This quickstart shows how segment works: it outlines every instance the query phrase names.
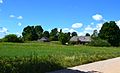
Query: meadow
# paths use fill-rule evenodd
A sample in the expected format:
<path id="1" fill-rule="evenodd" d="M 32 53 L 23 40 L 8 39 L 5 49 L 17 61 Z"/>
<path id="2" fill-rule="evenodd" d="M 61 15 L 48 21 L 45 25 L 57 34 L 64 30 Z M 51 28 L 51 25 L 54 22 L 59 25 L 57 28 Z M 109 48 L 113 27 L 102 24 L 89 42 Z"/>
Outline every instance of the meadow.
<path id="1" fill-rule="evenodd" d="M 69 67 L 80 65 L 97 61 L 102 60 L 108 59 L 120 56 L 120 47 L 94 47 L 82 45 L 67 45 L 69 46 L 64 45 L 60 45 L 60 43 L 58 42 L 43 43 L 41 42 L 35 42 L 17 43 L 6 43 L 2 42 L 4 43 L 0 43 L 0 73 L 43 73 L 52 71 L 60 69 L 63 69 Z"/>

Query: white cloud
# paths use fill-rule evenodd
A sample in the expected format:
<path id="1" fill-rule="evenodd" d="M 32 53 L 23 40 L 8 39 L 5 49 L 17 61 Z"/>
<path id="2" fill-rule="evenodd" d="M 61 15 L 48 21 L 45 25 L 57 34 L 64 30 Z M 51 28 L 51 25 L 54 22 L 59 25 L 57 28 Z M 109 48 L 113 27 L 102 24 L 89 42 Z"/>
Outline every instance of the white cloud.
<path id="1" fill-rule="evenodd" d="M 87 26 L 82 33 L 85 35 L 86 33 L 93 34 L 93 31 L 96 30 L 99 32 L 103 24 L 104 23 L 100 23 L 96 24 L 94 26 L 90 25 Z"/>
<path id="2" fill-rule="evenodd" d="M 0 27 L 0 38 L 2 38 L 8 33 L 8 29 L 4 27 Z"/>
<path id="3" fill-rule="evenodd" d="M 84 25 L 81 23 L 76 23 L 72 25 L 72 28 L 80 28 Z"/>
<path id="4" fill-rule="evenodd" d="M 60 32 L 61 28 L 58 28 L 58 32 Z"/>
<path id="5" fill-rule="evenodd" d="M 14 33 L 19 37 L 22 36 L 22 33 L 16 32 L 18 33 Z"/>
<path id="6" fill-rule="evenodd" d="M 94 22 L 92 22 L 91 25 L 94 25 Z"/>
<path id="7" fill-rule="evenodd" d="M 8 29 L 4 27 L 0 27 L 0 33 L 7 33 L 8 31 Z"/>
<path id="8" fill-rule="evenodd" d="M 8 17 L 13 18 L 15 17 L 15 15 L 11 15 Z"/>
<path id="9" fill-rule="evenodd" d="M 17 19 L 23 19 L 23 17 L 22 16 L 18 16 Z"/>
<path id="10" fill-rule="evenodd" d="M 104 20 L 102 15 L 98 14 L 94 15 L 92 17 L 94 20 L 99 21 Z"/>
<path id="11" fill-rule="evenodd" d="M 3 0 L 0 0 L 1 5 L 3 2 Z"/>
<path id="12" fill-rule="evenodd" d="M 18 17 L 14 15 L 10 15 L 9 17 L 11 18 L 22 19 L 23 19 L 23 16 L 18 16 Z"/>
<path id="13" fill-rule="evenodd" d="M 95 29 L 99 31 L 101 28 L 103 24 L 104 23 L 99 23 L 97 24 Z"/>
<path id="14" fill-rule="evenodd" d="M 120 29 L 120 20 L 116 21 L 116 23 L 119 27 Z"/>
<path id="15" fill-rule="evenodd" d="M 63 28 L 62 31 L 66 33 L 69 32 L 73 33 L 71 32 L 78 32 L 76 30 L 68 28 Z"/>
<path id="16" fill-rule="evenodd" d="M 84 36 L 86 34 L 83 32 L 78 32 L 78 34 L 77 32 L 78 36 Z"/>
<path id="17" fill-rule="evenodd" d="M 23 24 L 19 22 L 18 25 L 19 26 L 21 26 Z"/>
<path id="18" fill-rule="evenodd" d="M 89 25 L 85 28 L 86 31 L 90 31 L 94 29 Z"/>
<path id="19" fill-rule="evenodd" d="M 61 30 L 65 33 L 70 32 L 70 33 L 75 32 L 77 32 L 78 36 L 85 36 L 86 33 L 92 34 L 93 33 L 92 29 L 91 31 L 87 30 L 80 31 L 80 32 L 73 29 L 68 28 L 64 28 Z"/>

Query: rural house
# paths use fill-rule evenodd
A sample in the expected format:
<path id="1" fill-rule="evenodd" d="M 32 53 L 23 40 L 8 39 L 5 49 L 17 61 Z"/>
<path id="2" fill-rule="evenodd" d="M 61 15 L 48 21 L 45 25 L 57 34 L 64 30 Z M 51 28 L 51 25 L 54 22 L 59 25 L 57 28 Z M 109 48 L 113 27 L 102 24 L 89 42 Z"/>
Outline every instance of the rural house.
<path id="1" fill-rule="evenodd" d="M 47 37 L 43 37 L 40 39 L 38 39 L 38 41 L 43 42 L 49 42 L 49 39 Z"/>
<path id="2" fill-rule="evenodd" d="M 89 36 L 73 36 L 70 40 L 70 42 L 74 42 L 76 44 L 84 44 L 92 42 L 91 41 L 91 37 Z"/>

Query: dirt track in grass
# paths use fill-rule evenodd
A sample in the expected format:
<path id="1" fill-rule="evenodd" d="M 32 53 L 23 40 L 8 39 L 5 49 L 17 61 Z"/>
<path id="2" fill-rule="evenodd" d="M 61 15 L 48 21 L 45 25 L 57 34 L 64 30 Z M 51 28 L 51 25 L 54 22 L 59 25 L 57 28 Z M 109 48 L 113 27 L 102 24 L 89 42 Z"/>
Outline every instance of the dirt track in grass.
<path id="1" fill-rule="evenodd" d="M 108 60 L 100 61 L 88 64 L 78 66 L 66 69 L 53 72 L 49 72 L 52 73 L 120 73 L 120 57 L 117 58 L 109 59 Z"/>

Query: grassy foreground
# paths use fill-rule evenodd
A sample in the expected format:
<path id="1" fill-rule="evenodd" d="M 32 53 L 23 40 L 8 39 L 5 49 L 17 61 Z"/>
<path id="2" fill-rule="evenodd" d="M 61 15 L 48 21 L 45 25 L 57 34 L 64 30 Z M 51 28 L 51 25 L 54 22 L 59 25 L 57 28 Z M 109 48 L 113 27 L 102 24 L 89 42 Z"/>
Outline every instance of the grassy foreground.
<path id="1" fill-rule="evenodd" d="M 67 46 L 61 45 L 57 42 L 47 43 L 29 42 L 31 43 L 0 43 L 0 73 L 43 73 L 56 70 L 65 68 L 69 67 L 83 64 L 92 62 L 101 60 L 106 59 L 112 58 L 120 56 L 120 47 L 117 48 L 113 47 L 94 47 L 78 45 L 76 46 Z"/>

